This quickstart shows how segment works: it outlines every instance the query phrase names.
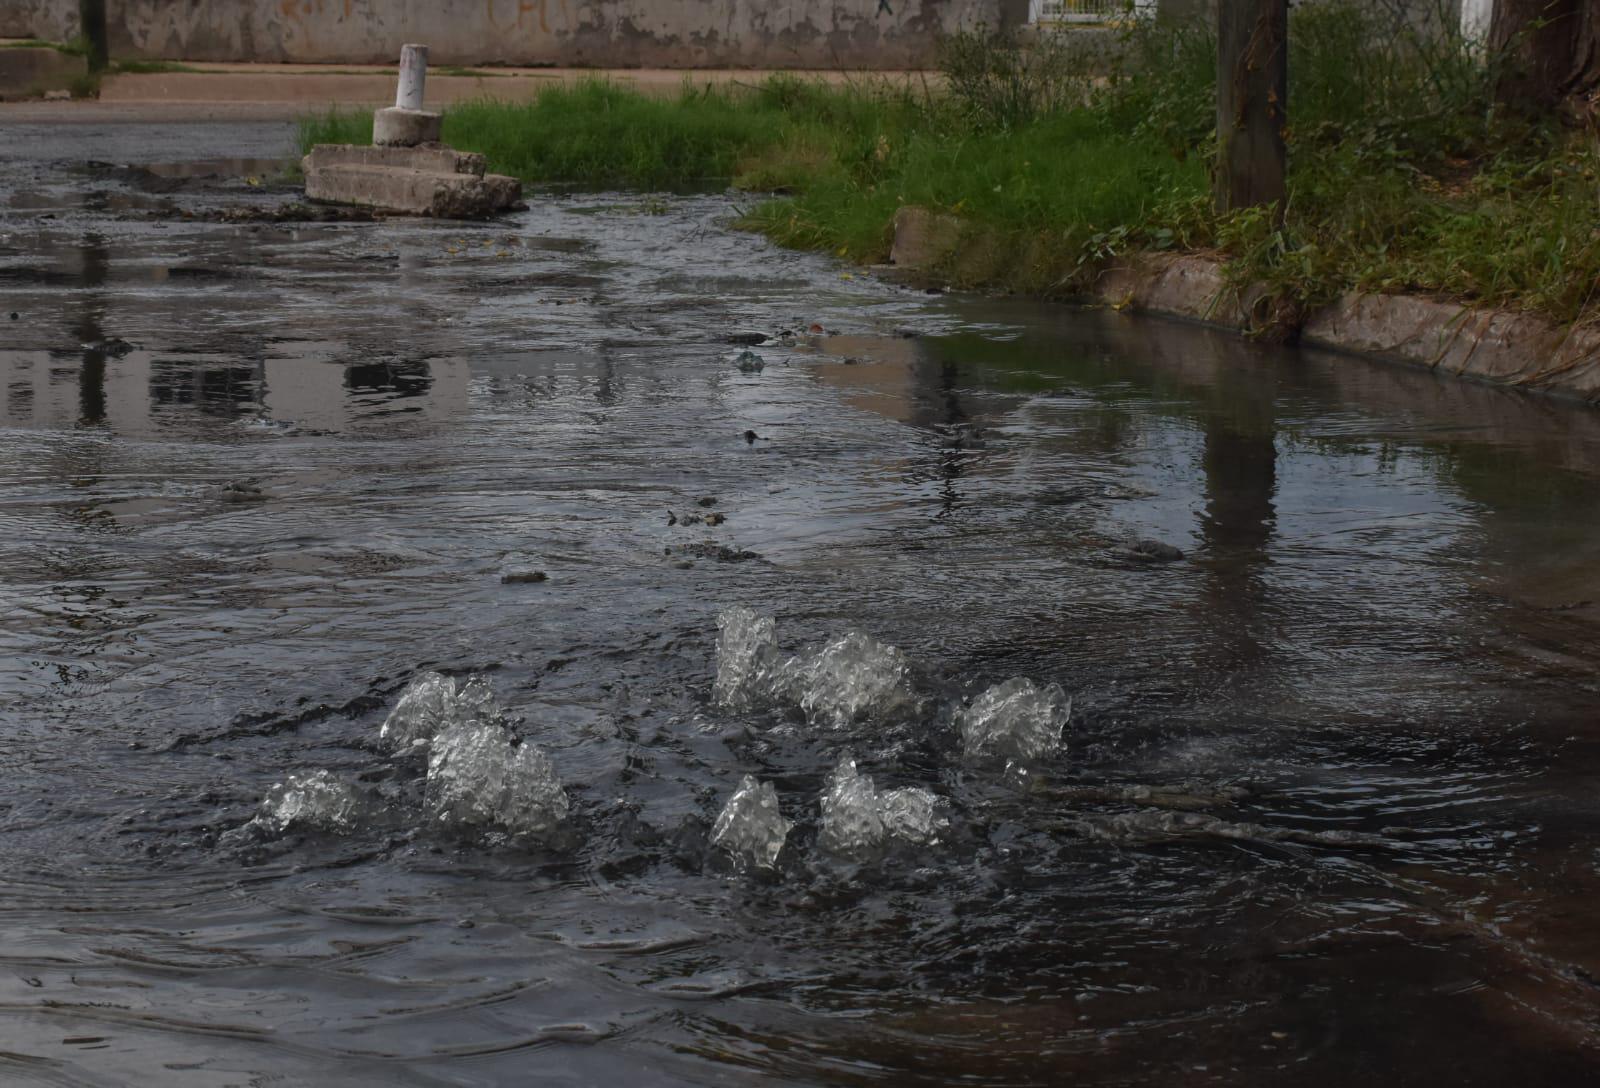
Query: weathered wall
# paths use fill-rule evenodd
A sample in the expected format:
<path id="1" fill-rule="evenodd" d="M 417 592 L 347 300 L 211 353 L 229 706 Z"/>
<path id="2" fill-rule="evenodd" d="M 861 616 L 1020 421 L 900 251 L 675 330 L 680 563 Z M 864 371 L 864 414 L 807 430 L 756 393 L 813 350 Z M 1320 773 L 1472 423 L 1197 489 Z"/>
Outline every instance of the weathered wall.
<path id="1" fill-rule="evenodd" d="M 921 67 L 931 62 L 936 35 L 980 22 L 990 25 L 1027 18 L 1025 0 L 463 0 L 108 0 L 112 53 L 115 57 L 268 62 L 393 63 L 403 42 L 427 43 L 433 63 L 626 66 Z M 76 0 L 0 0 L 0 34 L 69 37 L 75 32 Z"/>
<path id="2" fill-rule="evenodd" d="M 77 34 L 77 0 L 0 0 L 0 38 L 37 38 L 49 41 L 66 41 Z"/>

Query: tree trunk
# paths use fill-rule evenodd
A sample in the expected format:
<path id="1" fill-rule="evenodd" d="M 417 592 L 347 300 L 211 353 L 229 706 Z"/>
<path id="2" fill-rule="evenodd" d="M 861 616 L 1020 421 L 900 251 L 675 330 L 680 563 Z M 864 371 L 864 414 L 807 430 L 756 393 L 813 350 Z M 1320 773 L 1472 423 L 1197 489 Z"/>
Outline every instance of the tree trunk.
<path id="1" fill-rule="evenodd" d="M 1489 38 L 1490 47 L 1506 64 L 1497 85 L 1498 98 L 1508 106 L 1540 112 L 1568 106 L 1585 115 L 1593 111 L 1593 97 L 1600 88 L 1600 0 L 1496 0 Z"/>
<path id="2" fill-rule="evenodd" d="M 79 11 L 82 36 L 87 49 L 88 69 L 95 74 L 102 71 L 108 66 L 108 42 L 106 0 L 79 0 Z"/>
<path id="3" fill-rule="evenodd" d="M 1215 182 L 1215 201 L 1219 212 L 1256 205 L 1277 205 L 1281 211 L 1285 195 L 1286 159 L 1284 135 L 1287 92 L 1287 0 L 1234 0 L 1218 5 L 1217 133 L 1219 146 Z"/>

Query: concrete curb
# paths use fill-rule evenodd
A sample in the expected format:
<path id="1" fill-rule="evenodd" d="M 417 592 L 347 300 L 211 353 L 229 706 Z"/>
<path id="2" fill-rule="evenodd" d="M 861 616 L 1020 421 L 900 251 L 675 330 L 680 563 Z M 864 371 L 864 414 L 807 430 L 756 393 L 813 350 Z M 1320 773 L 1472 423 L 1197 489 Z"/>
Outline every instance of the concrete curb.
<path id="1" fill-rule="evenodd" d="M 1090 300 L 1121 310 L 1187 320 L 1279 340 L 1290 340 L 1370 358 L 1402 363 L 1443 374 L 1591 402 L 1600 401 L 1600 329 L 1565 326 L 1534 314 L 1472 306 L 1423 296 L 1349 293 L 1330 305 L 1305 313 L 1258 284 L 1238 287 L 1229 283 L 1225 261 L 1195 254 L 1146 254 L 1111 262 L 1102 269 L 1090 291 Z M 907 206 L 896 214 L 891 274 L 925 276 L 959 251 L 964 225 L 961 219 Z"/>
<path id="2" fill-rule="evenodd" d="M 1594 402 L 1600 399 L 1600 330 L 1564 326 L 1537 315 L 1411 295 L 1348 293 L 1336 302 L 1306 314 L 1288 315 L 1262 284 L 1238 288 L 1228 285 L 1224 261 L 1193 255 L 1151 255 L 1113 264 L 1104 271 L 1094 289 L 1094 299 L 1117 308 L 1185 319 L 1240 331 L 1279 330 L 1284 336 L 1308 345 L 1425 368 L 1439 373 Z"/>
<path id="3" fill-rule="evenodd" d="M 87 76 L 87 62 L 85 57 L 65 54 L 50 48 L 0 48 L 0 101 L 34 97 L 49 92 L 69 89 L 75 81 Z"/>

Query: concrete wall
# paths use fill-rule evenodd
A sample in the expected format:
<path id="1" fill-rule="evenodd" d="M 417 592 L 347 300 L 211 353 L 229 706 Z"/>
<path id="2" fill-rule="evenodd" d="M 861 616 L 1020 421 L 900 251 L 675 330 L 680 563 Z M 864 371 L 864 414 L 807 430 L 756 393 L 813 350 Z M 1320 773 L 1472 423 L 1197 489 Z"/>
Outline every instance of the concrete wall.
<path id="1" fill-rule="evenodd" d="M 108 0 L 112 56 L 126 58 L 280 62 L 393 63 L 403 42 L 427 43 L 434 63 L 694 67 L 728 66 L 917 68 L 931 63 L 936 35 L 981 22 L 991 25 L 1026 20 L 1027 0 Z M 68 38 L 76 32 L 76 0 L 0 0 L 0 34 Z"/>

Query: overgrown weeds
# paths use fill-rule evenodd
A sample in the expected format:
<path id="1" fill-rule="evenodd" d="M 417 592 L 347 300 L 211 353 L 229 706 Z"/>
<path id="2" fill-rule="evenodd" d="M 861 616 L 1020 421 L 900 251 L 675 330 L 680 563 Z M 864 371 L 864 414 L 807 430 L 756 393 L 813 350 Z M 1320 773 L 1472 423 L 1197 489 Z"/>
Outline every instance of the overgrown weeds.
<path id="1" fill-rule="evenodd" d="M 532 182 L 669 190 L 714 183 L 774 195 L 749 207 L 743 222 L 785 244 L 825 250 L 868 264 L 886 259 L 896 210 L 912 204 L 960 216 L 965 234 L 942 274 L 955 283 L 1052 295 L 1078 293 L 1109 259 L 1151 249 L 1204 250 L 1225 256 L 1237 283 L 1259 283 L 1296 306 L 1312 305 L 1348 289 L 1420 291 L 1532 308 L 1566 320 L 1590 315 L 1600 264 L 1595 218 L 1599 155 L 1587 137 L 1505 116 L 1493 104 L 1495 59 L 1461 41 L 1447 2 L 1328 1 L 1296 5 L 1291 23 L 1289 200 L 1281 217 L 1253 210 L 1218 216 L 1208 196 L 1215 121 L 1215 38 L 1200 23 L 1129 23 L 1109 49 L 1087 49 L 1069 34 L 1023 41 L 983 28 L 945 40 L 938 84 L 862 79 L 842 87 L 792 77 L 655 98 L 602 81 L 549 89 L 527 104 L 471 102 L 447 111 L 444 139 Z M 366 116 L 330 115 L 303 123 L 302 144 L 370 140 Z"/>

